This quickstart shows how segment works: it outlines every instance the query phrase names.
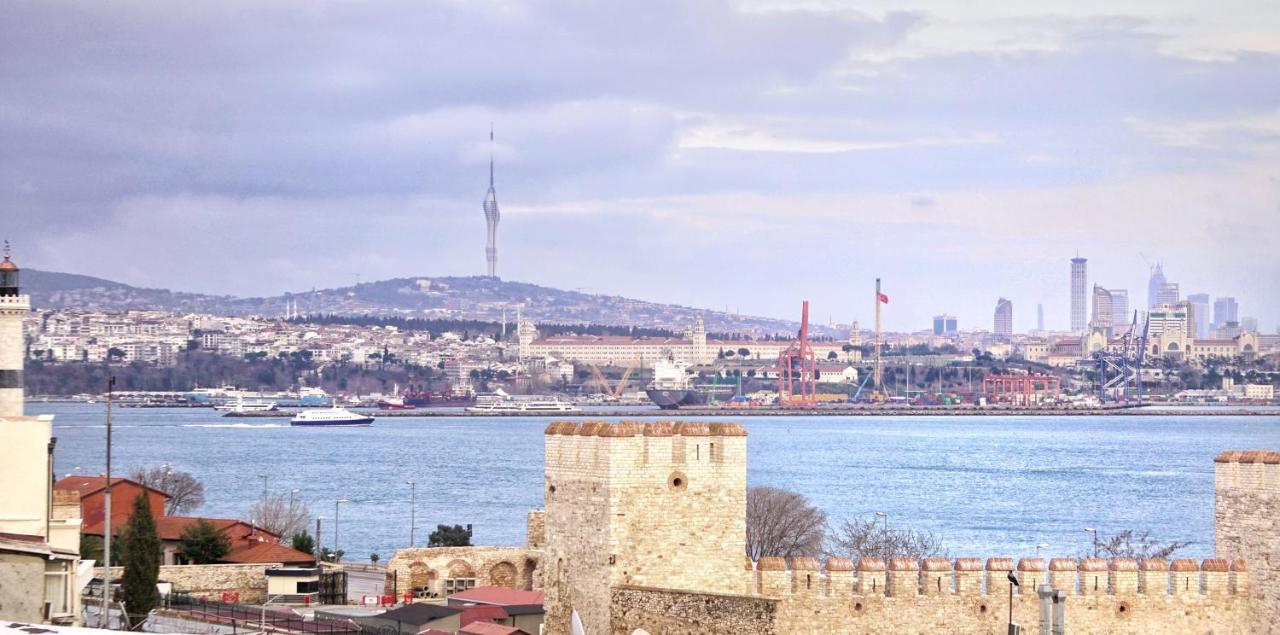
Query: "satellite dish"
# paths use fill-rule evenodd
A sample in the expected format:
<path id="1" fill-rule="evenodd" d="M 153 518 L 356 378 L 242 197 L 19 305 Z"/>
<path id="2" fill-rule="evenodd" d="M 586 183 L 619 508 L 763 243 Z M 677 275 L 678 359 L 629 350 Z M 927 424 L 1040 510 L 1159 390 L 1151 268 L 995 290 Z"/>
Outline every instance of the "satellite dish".
<path id="1" fill-rule="evenodd" d="M 571 613 L 571 629 L 570 631 L 571 635 L 586 635 L 586 631 L 583 625 L 579 615 L 575 609 Z"/>

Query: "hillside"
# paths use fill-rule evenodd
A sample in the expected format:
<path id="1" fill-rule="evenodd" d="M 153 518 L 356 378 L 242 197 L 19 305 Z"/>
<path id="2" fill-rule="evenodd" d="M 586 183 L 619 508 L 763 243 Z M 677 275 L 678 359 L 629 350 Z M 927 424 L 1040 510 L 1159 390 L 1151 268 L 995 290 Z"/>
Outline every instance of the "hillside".
<path id="1" fill-rule="evenodd" d="M 537 321 L 565 323 L 590 323 L 683 329 L 701 314 L 709 331 L 745 333 L 755 335 L 793 333 L 799 327 L 795 321 L 740 315 L 606 295 L 589 294 L 485 277 L 398 278 L 333 289 L 325 289 L 263 297 L 216 296 L 136 287 L 95 277 L 27 269 L 22 280 L 36 308 L 64 308 L 107 311 L 156 310 L 236 316 L 282 316 L 291 300 L 300 314 L 391 315 L 406 317 L 501 320 L 505 306 L 507 320 L 514 322 L 518 305 L 523 315 Z M 845 333 L 814 326 L 816 334 L 843 337 Z"/>

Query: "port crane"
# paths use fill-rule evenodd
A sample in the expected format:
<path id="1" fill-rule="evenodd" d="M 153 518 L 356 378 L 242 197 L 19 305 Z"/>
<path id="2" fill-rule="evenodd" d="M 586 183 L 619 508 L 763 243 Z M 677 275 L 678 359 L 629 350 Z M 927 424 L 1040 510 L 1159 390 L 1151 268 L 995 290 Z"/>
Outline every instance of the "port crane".
<path id="1" fill-rule="evenodd" d="M 1103 403 L 1112 402 L 1129 403 L 1132 396 L 1136 398 L 1136 403 L 1141 404 L 1143 400 L 1143 384 L 1142 371 L 1148 339 L 1149 320 L 1144 321 L 1140 336 L 1138 332 L 1138 312 L 1135 311 L 1133 321 L 1123 337 L 1120 350 L 1103 349 L 1094 353 L 1096 378 L 1095 384 L 1099 400 Z"/>
<path id="2" fill-rule="evenodd" d="M 802 319 L 797 339 L 787 348 L 780 352 L 778 360 L 779 381 L 778 388 L 778 401 L 781 406 L 815 406 L 817 402 L 816 393 L 816 356 L 808 340 L 808 327 L 809 303 L 806 299 L 802 304 Z"/>
<path id="3" fill-rule="evenodd" d="M 620 398 L 628 383 L 629 379 L 635 368 L 633 364 L 627 367 L 616 385 L 611 387 L 608 380 L 598 366 L 591 364 L 594 381 L 599 388 L 601 393 L 608 397 L 616 399 Z"/>

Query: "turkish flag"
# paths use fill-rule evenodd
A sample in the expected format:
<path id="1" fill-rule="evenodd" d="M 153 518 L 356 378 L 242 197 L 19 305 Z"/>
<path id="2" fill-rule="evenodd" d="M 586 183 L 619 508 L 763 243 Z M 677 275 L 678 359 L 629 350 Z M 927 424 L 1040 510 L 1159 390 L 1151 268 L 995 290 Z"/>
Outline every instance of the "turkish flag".
<path id="1" fill-rule="evenodd" d="M 879 302 L 887 304 L 889 302 L 889 298 L 886 294 L 880 293 L 878 297 Z"/>

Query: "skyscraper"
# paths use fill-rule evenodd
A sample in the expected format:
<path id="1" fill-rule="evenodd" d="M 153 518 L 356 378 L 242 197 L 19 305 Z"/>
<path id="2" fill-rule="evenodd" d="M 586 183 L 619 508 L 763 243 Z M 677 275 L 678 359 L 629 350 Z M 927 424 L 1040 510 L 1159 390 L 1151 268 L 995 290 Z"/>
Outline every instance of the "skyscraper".
<path id="1" fill-rule="evenodd" d="M 1180 292 L 1178 283 L 1165 282 L 1158 286 L 1156 292 L 1156 306 L 1179 303 L 1180 299 Z"/>
<path id="2" fill-rule="evenodd" d="M 1197 339 L 1207 339 L 1209 335 L 1210 321 L 1210 301 L 1208 293 L 1200 293 L 1196 294 L 1189 294 L 1186 300 L 1194 306 L 1195 324 L 1195 332 L 1194 337 Z"/>
<path id="3" fill-rule="evenodd" d="M 1084 332 L 1087 326 L 1088 302 L 1087 271 L 1087 259 L 1076 257 L 1071 260 L 1071 331 L 1077 333 Z"/>
<path id="4" fill-rule="evenodd" d="M 1043 332 L 1045 327 L 1044 326 L 1044 315 L 1043 304 L 1037 304 L 1037 330 Z"/>
<path id="5" fill-rule="evenodd" d="M 1118 332 L 1123 332 L 1126 326 L 1132 323 L 1132 317 L 1130 313 L 1128 293 L 1126 289 L 1111 289 L 1112 321 L 1113 329 Z"/>
<path id="6" fill-rule="evenodd" d="M 933 332 L 935 336 L 953 336 L 957 334 L 957 318 L 953 315 L 942 315 L 934 316 L 933 321 Z"/>
<path id="7" fill-rule="evenodd" d="M 1106 329 L 1109 333 L 1112 328 L 1114 316 L 1113 310 L 1112 293 L 1106 289 L 1096 284 L 1093 286 L 1092 301 L 1092 314 L 1089 324 L 1090 328 Z"/>
<path id="8" fill-rule="evenodd" d="M 1010 340 L 1013 332 L 1013 314 L 1012 304 L 1010 300 L 1003 298 L 999 298 L 997 302 L 994 314 L 994 332 L 997 338 L 1006 341 Z"/>
<path id="9" fill-rule="evenodd" d="M 1148 286 L 1148 308 L 1154 308 L 1160 304 L 1158 300 L 1158 291 L 1161 285 L 1166 283 L 1161 264 L 1157 263 L 1151 270 Z"/>
<path id="10" fill-rule="evenodd" d="M 489 277 L 496 277 L 496 265 L 497 261 L 496 246 L 496 232 L 500 216 L 494 184 L 494 163 L 491 149 L 490 166 L 490 184 L 483 203 L 483 208 L 487 226 L 487 245 L 486 249 L 487 271 Z M 491 147 L 494 140 L 494 135 L 491 127 L 490 137 Z"/>
<path id="11" fill-rule="evenodd" d="M 1219 297 L 1214 301 L 1213 314 L 1213 329 L 1224 327 L 1228 322 L 1238 322 L 1238 307 L 1235 297 Z"/>

